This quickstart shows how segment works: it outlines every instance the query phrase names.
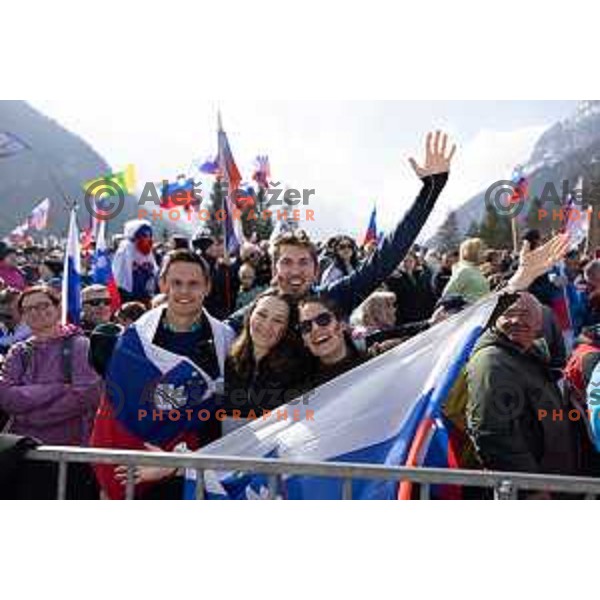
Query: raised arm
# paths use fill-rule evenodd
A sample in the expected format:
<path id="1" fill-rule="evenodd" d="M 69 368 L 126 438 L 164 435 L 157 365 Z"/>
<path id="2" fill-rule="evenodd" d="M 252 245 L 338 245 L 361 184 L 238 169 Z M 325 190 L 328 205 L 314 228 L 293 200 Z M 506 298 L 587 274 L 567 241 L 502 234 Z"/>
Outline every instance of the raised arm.
<path id="1" fill-rule="evenodd" d="M 389 277 L 411 248 L 428 218 L 440 194 L 447 182 L 452 159 L 456 150 L 456 145 L 448 152 L 448 136 L 438 131 L 427 135 L 425 160 L 421 167 L 413 157 L 409 161 L 415 172 L 422 181 L 422 188 L 414 203 L 392 233 L 385 238 L 380 248 L 354 273 L 328 285 L 321 287 L 320 291 L 330 295 L 348 315 Z"/>

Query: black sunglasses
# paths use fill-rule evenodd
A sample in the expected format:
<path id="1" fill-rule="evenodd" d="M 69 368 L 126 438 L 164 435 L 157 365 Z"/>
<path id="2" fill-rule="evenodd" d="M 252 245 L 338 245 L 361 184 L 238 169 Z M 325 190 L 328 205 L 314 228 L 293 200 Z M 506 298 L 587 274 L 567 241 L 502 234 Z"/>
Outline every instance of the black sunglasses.
<path id="1" fill-rule="evenodd" d="M 101 298 L 97 299 L 93 299 L 85 301 L 84 304 L 87 305 L 94 307 L 109 306 L 111 303 L 110 299 L 106 298 Z"/>
<path id="2" fill-rule="evenodd" d="M 299 323 L 299 330 L 302 335 L 308 335 L 312 330 L 313 323 L 320 327 L 327 327 L 333 322 L 334 318 L 332 314 L 328 312 L 324 312 L 312 319 L 304 320 Z"/>

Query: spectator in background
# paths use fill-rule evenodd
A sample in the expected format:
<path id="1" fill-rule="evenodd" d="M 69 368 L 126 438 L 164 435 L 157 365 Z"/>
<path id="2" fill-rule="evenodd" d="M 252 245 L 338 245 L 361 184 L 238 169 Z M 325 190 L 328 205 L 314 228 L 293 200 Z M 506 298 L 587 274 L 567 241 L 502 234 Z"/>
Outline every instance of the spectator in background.
<path id="1" fill-rule="evenodd" d="M 82 290 L 82 315 L 81 326 L 88 337 L 94 329 L 99 325 L 110 322 L 112 317 L 111 298 L 107 287 L 99 284 L 94 284 L 87 287 Z"/>
<path id="2" fill-rule="evenodd" d="M 63 268 L 63 262 L 56 258 L 47 258 L 40 263 L 39 271 L 40 283 L 48 284 L 50 281 L 61 277 Z"/>
<path id="3" fill-rule="evenodd" d="M 249 263 L 243 263 L 239 270 L 239 275 L 240 287 L 237 295 L 236 306 L 236 310 L 240 309 L 254 301 L 257 296 L 266 289 L 256 286 L 256 272 L 254 267 Z"/>
<path id="4" fill-rule="evenodd" d="M 445 289 L 452 276 L 452 271 L 454 266 L 459 260 L 459 251 L 455 251 L 443 253 L 439 271 L 434 275 L 433 282 L 433 287 L 436 298 L 440 298 L 442 296 Z"/>
<path id="5" fill-rule="evenodd" d="M 377 333 L 387 331 L 393 328 L 396 323 L 396 296 L 393 292 L 385 291 L 377 291 L 372 294 L 355 313 L 357 315 L 356 324 L 352 330 L 352 338 L 359 348 L 367 351 L 369 337 Z"/>
<path id="6" fill-rule="evenodd" d="M 5 285 L 20 291 L 24 290 L 26 286 L 26 281 L 24 276 L 20 269 L 17 266 L 17 253 L 15 249 L 3 241 L 0 241 L 0 277 L 4 282 Z"/>
<path id="7" fill-rule="evenodd" d="M 195 237 L 192 243 L 194 250 L 200 254 L 206 261 L 210 269 L 210 278 L 212 282 L 211 290 L 204 303 L 206 310 L 217 319 L 222 320 L 229 316 L 235 308 L 237 294 L 239 287 L 239 280 L 237 270 L 231 261 L 225 259 L 225 249 L 223 237 L 214 237 L 208 233 L 202 233 Z"/>
<path id="8" fill-rule="evenodd" d="M 482 273 L 479 267 L 481 261 L 484 244 L 482 240 L 478 238 L 471 238 L 462 243 L 459 251 L 460 259 L 459 263 L 454 267 L 452 276 L 445 289 L 442 295 L 457 294 L 461 296 L 469 303 L 475 303 L 490 292 L 490 287 L 488 282 Z"/>
<path id="9" fill-rule="evenodd" d="M 146 311 L 145 305 L 139 302 L 130 302 L 121 306 L 117 311 L 115 315 L 115 322 L 125 328 L 126 328 L 140 318 Z"/>
<path id="10" fill-rule="evenodd" d="M 150 222 L 142 220 L 134 220 L 126 223 L 124 229 L 125 236 L 115 254 L 112 267 L 117 286 L 124 302 L 131 301 L 139 301 L 148 303 L 157 290 L 157 279 L 158 267 L 153 252 L 153 232 Z"/>
<path id="11" fill-rule="evenodd" d="M 357 246 L 353 239 L 347 236 L 338 236 L 332 246 L 332 262 L 325 270 L 321 278 L 321 285 L 328 285 L 344 277 L 353 273 L 359 266 L 359 259 Z"/>
<path id="12" fill-rule="evenodd" d="M 387 289 L 396 295 L 396 324 L 400 325 L 428 319 L 434 310 L 435 302 L 435 296 L 432 288 L 430 270 L 418 266 L 416 255 L 411 252 L 404 258 L 399 267 L 385 283 Z"/>
<path id="13" fill-rule="evenodd" d="M 31 333 L 30 329 L 22 320 L 18 308 L 18 300 L 21 293 L 15 289 L 7 288 L 0 292 L 0 354 L 5 355 L 14 344 L 30 337 Z"/>

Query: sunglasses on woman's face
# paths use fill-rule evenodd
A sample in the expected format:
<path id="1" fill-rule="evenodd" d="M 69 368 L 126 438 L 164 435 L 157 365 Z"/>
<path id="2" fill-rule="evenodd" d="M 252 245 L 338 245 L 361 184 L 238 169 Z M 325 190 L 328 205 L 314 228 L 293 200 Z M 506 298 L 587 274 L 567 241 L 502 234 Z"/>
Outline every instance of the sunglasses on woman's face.
<path id="1" fill-rule="evenodd" d="M 332 314 L 328 312 L 324 312 L 312 319 L 303 320 L 299 324 L 299 328 L 301 335 L 306 335 L 312 331 L 313 323 L 320 327 L 327 327 L 333 322 L 334 318 Z"/>
<path id="2" fill-rule="evenodd" d="M 97 299 L 93 299 L 85 301 L 84 304 L 93 307 L 100 307 L 109 306 L 111 302 L 109 298 L 99 298 Z"/>
<path id="3" fill-rule="evenodd" d="M 352 245 L 348 244 L 342 244 L 337 247 L 339 251 L 340 250 L 346 250 L 350 249 L 351 250 L 353 249 Z"/>

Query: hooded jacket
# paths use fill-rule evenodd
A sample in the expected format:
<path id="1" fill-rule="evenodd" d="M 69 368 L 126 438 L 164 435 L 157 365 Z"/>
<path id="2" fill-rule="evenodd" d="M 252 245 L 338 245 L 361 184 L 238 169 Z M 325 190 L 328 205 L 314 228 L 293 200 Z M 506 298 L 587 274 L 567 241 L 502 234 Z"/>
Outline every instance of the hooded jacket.
<path id="1" fill-rule="evenodd" d="M 569 412 L 574 409 L 565 399 L 555 381 L 549 366 L 549 356 L 535 347 L 527 351 L 512 343 L 506 336 L 494 330 L 490 330 L 481 337 L 467 366 L 468 399 L 467 414 L 469 433 L 486 468 L 494 470 L 505 471 L 570 475 L 577 473 L 580 463 L 576 449 L 577 439 L 576 426 L 569 418 Z"/>

